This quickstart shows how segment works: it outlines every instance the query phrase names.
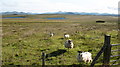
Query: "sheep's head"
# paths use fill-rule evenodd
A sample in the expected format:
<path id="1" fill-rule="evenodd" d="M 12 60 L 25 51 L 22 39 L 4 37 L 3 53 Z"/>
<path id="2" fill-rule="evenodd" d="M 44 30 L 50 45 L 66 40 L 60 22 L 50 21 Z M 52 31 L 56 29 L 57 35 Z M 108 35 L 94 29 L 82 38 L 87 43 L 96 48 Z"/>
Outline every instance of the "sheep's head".
<path id="1" fill-rule="evenodd" d="M 82 53 L 84 51 L 78 51 L 78 53 Z"/>
<path id="2" fill-rule="evenodd" d="M 71 38 L 70 40 L 69 38 L 68 43 L 70 43 L 71 45 L 72 41 Z"/>
<path id="3" fill-rule="evenodd" d="M 92 52 L 92 50 L 88 50 L 88 52 Z"/>

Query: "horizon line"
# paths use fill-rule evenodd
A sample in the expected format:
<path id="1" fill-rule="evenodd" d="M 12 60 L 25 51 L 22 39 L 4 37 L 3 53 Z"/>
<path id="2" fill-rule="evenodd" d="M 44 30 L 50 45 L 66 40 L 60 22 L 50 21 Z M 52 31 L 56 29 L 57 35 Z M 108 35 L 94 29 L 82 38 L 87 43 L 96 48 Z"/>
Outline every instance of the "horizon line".
<path id="1" fill-rule="evenodd" d="M 37 13 L 41 14 L 48 13 L 54 13 L 56 12 L 54 11 L 50 12 L 52 11 L 46 12 L 33 12 L 21 11 L 0 11 L 0 13 L 11 12 L 18 12 L 31 13 Z M 76 13 L 93 13 L 106 14 L 120 14 L 118 13 L 106 13 L 94 12 L 76 12 Z M 57 12 L 74 12 L 75 14 L 75 12 L 76 11 L 56 11 Z"/>

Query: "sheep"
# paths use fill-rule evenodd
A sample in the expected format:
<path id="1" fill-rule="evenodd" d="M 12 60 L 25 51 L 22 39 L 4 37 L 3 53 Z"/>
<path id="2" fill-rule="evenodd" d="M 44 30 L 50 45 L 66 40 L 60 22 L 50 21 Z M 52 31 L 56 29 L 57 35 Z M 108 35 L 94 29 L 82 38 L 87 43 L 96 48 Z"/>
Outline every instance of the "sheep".
<path id="1" fill-rule="evenodd" d="M 77 59 L 79 63 L 80 62 L 85 61 L 83 62 L 88 63 L 92 62 L 92 55 L 89 50 L 89 52 L 78 51 Z"/>
<path id="2" fill-rule="evenodd" d="M 69 51 L 69 48 L 73 48 L 74 45 L 71 39 L 68 39 L 65 43 L 64 45 L 66 49 L 67 47 L 68 49 Z"/>
<path id="3" fill-rule="evenodd" d="M 65 33 L 64 36 L 64 38 L 69 38 L 70 36 L 70 35 Z"/>
<path id="4" fill-rule="evenodd" d="M 53 35 L 55 34 L 50 32 L 49 36 L 50 34 L 50 37 L 55 36 Z"/>

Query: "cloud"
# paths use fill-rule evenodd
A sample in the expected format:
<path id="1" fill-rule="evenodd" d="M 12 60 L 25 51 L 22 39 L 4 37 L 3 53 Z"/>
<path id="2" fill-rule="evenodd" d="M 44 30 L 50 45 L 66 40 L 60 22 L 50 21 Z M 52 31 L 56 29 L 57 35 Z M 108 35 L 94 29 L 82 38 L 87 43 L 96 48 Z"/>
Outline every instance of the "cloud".
<path id="1" fill-rule="evenodd" d="M 50 12 L 62 11 L 77 12 L 96 12 L 101 13 L 99 12 L 104 13 L 116 13 L 117 10 L 115 10 L 117 9 L 112 7 L 117 7 L 118 3 L 118 0 L 1 0 L 0 5 L 1 7 L 2 5 L 2 10 L 0 10 L 1 11 L 15 11 L 30 12 L 35 12 L 39 13 Z"/>

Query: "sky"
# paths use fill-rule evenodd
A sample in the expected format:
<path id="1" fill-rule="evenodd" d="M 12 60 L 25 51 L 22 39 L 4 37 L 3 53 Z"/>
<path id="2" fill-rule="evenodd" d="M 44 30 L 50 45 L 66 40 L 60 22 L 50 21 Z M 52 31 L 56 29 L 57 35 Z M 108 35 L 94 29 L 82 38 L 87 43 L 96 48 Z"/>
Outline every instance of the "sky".
<path id="1" fill-rule="evenodd" d="M 118 4 L 119 0 L 0 0 L 0 12 L 4 12 L 8 11 L 13 12 L 11 11 L 26 12 L 39 13 L 54 12 L 62 11 L 63 12 L 90 12 L 105 13 L 118 14 Z"/>

